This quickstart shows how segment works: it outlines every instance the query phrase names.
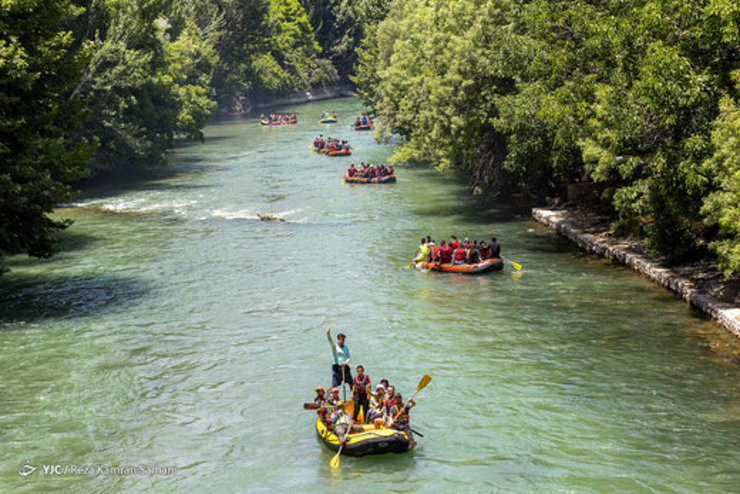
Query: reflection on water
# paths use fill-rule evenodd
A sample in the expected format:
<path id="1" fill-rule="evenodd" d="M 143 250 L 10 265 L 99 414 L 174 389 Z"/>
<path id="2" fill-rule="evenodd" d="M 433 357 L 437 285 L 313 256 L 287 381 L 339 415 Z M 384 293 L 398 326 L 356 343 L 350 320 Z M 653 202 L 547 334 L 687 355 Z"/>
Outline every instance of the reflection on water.
<path id="1" fill-rule="evenodd" d="M 348 187 L 340 181 L 350 161 L 384 161 L 393 147 L 373 144 L 371 134 L 351 132 L 349 122 L 361 109 L 355 100 L 331 101 L 343 120 L 330 131 L 360 149 L 348 160 L 312 155 L 307 148 L 316 134 L 330 132 L 314 123 L 325 103 L 294 107 L 300 122 L 295 128 L 262 129 L 255 120 L 228 119 L 206 129 L 206 144 L 178 148 L 169 173 L 153 181 L 95 189 L 59 214 L 77 222 L 63 237 L 71 248 L 50 260 L 11 259 L 12 272 L 0 278 L 0 390 L 4 398 L 0 410 L 0 483 L 13 493 L 26 485 L 15 469 L 23 461 L 91 465 L 176 465 L 177 475 L 65 478 L 36 474 L 27 485 L 34 491 L 260 492 L 344 489 L 362 492 L 633 491 L 730 492 L 740 483 L 736 460 L 740 451 L 737 343 L 669 293 L 624 268 L 585 255 L 508 207 L 471 198 L 459 175 L 413 167 L 397 166 L 399 182 L 387 187 Z M 408 397 L 425 373 L 434 381 L 418 395 L 411 422 L 424 436 L 410 454 L 342 459 L 339 471 L 328 467 L 333 454 L 315 437 L 314 412 L 301 409 L 317 384 L 329 384 L 331 357 L 324 333 L 327 326 L 347 334 L 353 365 L 363 364 L 373 383 L 385 377 Z M 420 237 L 429 234 L 437 238 L 499 236 L 505 257 L 524 267 L 473 277 L 406 269 Z M 287 223 L 260 222 L 256 213 L 278 213 Z"/>

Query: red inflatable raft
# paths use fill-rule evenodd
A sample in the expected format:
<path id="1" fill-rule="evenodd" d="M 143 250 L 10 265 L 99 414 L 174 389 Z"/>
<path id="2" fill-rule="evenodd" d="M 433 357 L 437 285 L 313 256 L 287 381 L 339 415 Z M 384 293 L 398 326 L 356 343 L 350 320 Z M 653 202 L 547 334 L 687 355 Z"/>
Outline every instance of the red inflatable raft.
<path id="1" fill-rule="evenodd" d="M 347 156 L 351 155 L 351 151 L 346 149 L 338 149 L 340 150 L 336 150 L 328 151 L 327 155 L 330 156 Z"/>
<path id="2" fill-rule="evenodd" d="M 504 266 L 503 260 L 500 258 L 493 257 L 495 258 L 489 258 L 475 264 L 459 264 L 453 265 L 447 264 L 431 263 L 423 261 L 414 263 L 414 265 L 417 269 L 456 273 L 463 274 L 483 274 L 492 271 L 501 271 Z"/>
<path id="3" fill-rule="evenodd" d="M 350 177 L 349 175 L 345 174 L 344 178 L 345 182 L 349 183 L 370 184 L 379 184 L 396 183 L 396 176 L 392 175 L 382 177 L 368 178 L 354 176 Z"/>

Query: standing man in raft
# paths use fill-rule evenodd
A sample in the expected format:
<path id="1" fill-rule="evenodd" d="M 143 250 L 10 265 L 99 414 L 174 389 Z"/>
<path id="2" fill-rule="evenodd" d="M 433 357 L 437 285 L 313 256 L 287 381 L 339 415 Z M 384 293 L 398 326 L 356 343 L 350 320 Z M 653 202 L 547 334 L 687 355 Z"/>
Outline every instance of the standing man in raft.
<path id="1" fill-rule="evenodd" d="M 330 333 L 330 328 L 327 328 L 326 333 L 333 354 L 332 377 L 332 386 L 336 387 L 347 382 L 352 387 L 353 379 L 349 365 L 350 359 L 350 352 L 348 347 L 345 343 L 346 337 L 343 333 L 338 333 L 336 344 L 333 344 Z"/>

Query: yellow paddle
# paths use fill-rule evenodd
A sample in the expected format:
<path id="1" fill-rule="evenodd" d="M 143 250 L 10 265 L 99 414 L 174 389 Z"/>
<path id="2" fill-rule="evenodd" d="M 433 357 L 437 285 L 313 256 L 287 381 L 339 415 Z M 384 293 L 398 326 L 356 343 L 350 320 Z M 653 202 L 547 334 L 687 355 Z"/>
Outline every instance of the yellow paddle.
<path id="1" fill-rule="evenodd" d="M 515 270 L 520 271 L 522 268 L 522 266 L 518 263 L 505 259 L 503 257 L 500 259 L 507 261 L 505 262 L 509 262 L 510 264 Z"/>
<path id="2" fill-rule="evenodd" d="M 406 403 L 412 402 L 415 397 L 423 388 L 427 386 L 432 379 L 430 375 L 424 375 L 419 382 L 419 383 L 415 392 L 412 396 Z M 388 427 L 392 426 L 401 412 L 399 411 L 393 418 Z"/>
<path id="3" fill-rule="evenodd" d="M 340 455 L 345 443 L 341 443 L 338 451 L 336 454 L 332 459 L 330 462 L 330 466 L 333 470 L 334 469 L 338 468 L 340 463 Z"/>

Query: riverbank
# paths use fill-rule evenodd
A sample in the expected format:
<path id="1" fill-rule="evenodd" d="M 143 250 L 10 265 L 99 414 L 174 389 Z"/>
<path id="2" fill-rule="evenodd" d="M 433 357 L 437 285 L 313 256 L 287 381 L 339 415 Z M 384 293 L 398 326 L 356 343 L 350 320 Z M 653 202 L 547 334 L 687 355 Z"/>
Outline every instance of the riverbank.
<path id="1" fill-rule="evenodd" d="M 534 208 L 531 213 L 535 220 L 554 230 L 587 251 L 630 267 L 670 290 L 709 316 L 740 339 L 740 277 L 736 276 L 726 280 L 713 262 L 702 261 L 671 268 L 662 267 L 658 260 L 647 252 L 642 239 L 631 237 L 618 237 L 609 231 L 609 219 L 581 209 L 556 209 Z"/>
<path id="2" fill-rule="evenodd" d="M 220 108 L 213 113 L 212 117 L 218 118 L 235 115 L 247 115 L 252 114 L 264 109 L 278 106 L 293 105 L 345 97 L 351 97 L 355 95 L 353 86 L 348 85 L 338 85 L 334 86 L 310 88 L 310 90 L 298 92 L 279 97 L 271 98 L 267 100 L 259 102 L 252 102 L 248 100 L 242 100 L 227 108 Z"/>

